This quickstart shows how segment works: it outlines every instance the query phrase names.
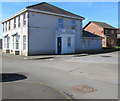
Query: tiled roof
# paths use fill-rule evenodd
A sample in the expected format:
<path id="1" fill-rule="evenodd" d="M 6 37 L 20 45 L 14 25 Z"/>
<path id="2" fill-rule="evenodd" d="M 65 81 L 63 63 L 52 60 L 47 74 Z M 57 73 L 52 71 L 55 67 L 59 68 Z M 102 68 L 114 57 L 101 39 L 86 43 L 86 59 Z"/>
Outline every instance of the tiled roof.
<path id="1" fill-rule="evenodd" d="M 65 15 L 74 17 L 78 17 L 84 19 L 85 19 L 85 18 L 70 12 L 65 10 L 52 5 L 45 2 L 44 2 L 34 5 L 26 7 L 27 8 L 36 9 L 37 10 L 49 12 L 54 13 Z"/>
<path id="2" fill-rule="evenodd" d="M 104 38 L 102 37 L 97 35 L 87 31 L 83 30 L 83 34 L 82 37 L 86 37 L 93 38 Z"/>
<path id="3" fill-rule="evenodd" d="M 103 28 L 114 29 L 118 29 L 104 22 L 92 21 L 91 21 L 83 28 L 87 27 L 90 23 L 93 23 Z"/>

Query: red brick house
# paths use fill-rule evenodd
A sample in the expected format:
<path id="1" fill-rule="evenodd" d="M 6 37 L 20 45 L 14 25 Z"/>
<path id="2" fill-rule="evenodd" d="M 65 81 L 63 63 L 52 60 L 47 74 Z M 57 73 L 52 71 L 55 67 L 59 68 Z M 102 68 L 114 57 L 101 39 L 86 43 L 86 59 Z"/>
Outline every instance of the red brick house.
<path id="1" fill-rule="evenodd" d="M 117 46 L 120 46 L 120 28 L 118 28 L 117 37 Z"/>
<path id="2" fill-rule="evenodd" d="M 116 46 L 117 40 L 117 33 L 118 29 L 104 22 L 90 21 L 83 29 L 87 31 L 95 34 L 100 36 L 104 38 L 103 40 L 102 38 L 102 46 L 105 47 L 111 47 Z"/>

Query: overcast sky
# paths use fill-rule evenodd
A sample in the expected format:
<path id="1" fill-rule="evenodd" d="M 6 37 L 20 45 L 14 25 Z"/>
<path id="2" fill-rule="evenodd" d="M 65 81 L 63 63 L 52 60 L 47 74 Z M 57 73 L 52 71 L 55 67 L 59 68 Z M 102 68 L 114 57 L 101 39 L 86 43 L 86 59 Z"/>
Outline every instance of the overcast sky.
<path id="1" fill-rule="evenodd" d="M 85 17 L 85 20 L 83 22 L 83 26 L 84 26 L 90 21 L 98 21 L 105 22 L 109 24 L 110 24 L 115 27 L 118 27 L 118 3 L 116 2 L 49 2 L 49 3 L 61 8 L 79 15 Z M 26 6 L 36 4 L 39 2 L 28 2 L 30 3 L 26 2 L 3 2 L 2 5 L 2 17 L 1 19 L 3 20 L 25 8 Z M 0 37 L 2 36 L 2 32 L 0 30 Z M 0 28 L 1 30 L 1 25 Z"/>

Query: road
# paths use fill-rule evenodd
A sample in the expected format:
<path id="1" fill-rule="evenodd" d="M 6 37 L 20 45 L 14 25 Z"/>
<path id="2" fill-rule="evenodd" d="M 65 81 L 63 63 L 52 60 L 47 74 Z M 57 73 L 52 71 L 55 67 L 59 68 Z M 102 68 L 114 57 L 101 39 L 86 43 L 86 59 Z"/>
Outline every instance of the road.
<path id="1" fill-rule="evenodd" d="M 3 54 L 2 59 L 2 72 L 7 73 L 16 73 L 24 75 L 28 78 L 28 79 L 16 81 L 22 83 L 35 84 L 39 84 L 48 85 L 53 88 L 55 89 L 62 94 L 64 94 L 70 97 L 70 98 L 79 99 L 118 99 L 118 52 L 113 52 L 111 53 L 100 54 L 92 55 L 78 55 L 80 54 L 74 55 L 56 55 L 40 56 L 26 57 L 16 56 L 5 54 Z M 7 98 L 7 92 L 10 90 L 6 91 L 4 90 L 6 86 L 5 86 L 3 82 L 3 98 Z"/>

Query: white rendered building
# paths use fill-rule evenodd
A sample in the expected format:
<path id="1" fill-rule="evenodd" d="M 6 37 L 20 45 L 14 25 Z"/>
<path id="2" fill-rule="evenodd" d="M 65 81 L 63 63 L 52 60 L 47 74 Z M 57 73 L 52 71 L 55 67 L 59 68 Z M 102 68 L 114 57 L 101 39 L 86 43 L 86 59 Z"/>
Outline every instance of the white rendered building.
<path id="1" fill-rule="evenodd" d="M 5 20 L 3 22 L 3 52 L 12 54 L 28 56 L 28 55 L 43 54 L 62 54 L 73 53 L 86 49 L 101 49 L 102 46 L 101 37 L 97 36 L 98 37 L 92 37 L 83 36 L 82 26 L 82 22 L 85 18 L 69 12 L 59 8 L 47 3 L 43 2 L 43 3 L 38 4 L 26 7 L 26 8 Z M 89 46 L 88 44 L 86 45 L 85 41 L 89 43 Z M 93 42 L 94 44 L 93 48 L 92 46 Z"/>

